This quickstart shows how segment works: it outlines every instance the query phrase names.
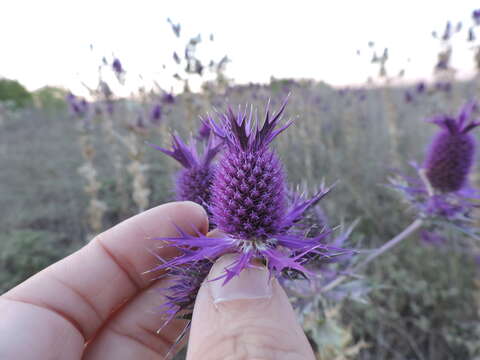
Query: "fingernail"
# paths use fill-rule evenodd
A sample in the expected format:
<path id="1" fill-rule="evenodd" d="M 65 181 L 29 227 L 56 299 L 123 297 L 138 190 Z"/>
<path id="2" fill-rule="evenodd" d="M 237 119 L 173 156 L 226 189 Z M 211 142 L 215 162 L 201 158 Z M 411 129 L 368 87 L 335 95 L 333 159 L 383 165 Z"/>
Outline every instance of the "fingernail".
<path id="1" fill-rule="evenodd" d="M 239 275 L 232 278 L 227 284 L 223 285 L 224 279 L 209 281 L 208 285 L 215 304 L 237 300 L 245 300 L 271 298 L 272 294 L 272 288 L 270 276 L 268 269 L 262 266 L 253 266 L 243 270 Z M 211 269 L 208 280 L 215 279 L 225 274 L 225 268 L 230 266 L 236 259 L 236 255 L 232 254 L 227 254 L 218 259 Z"/>

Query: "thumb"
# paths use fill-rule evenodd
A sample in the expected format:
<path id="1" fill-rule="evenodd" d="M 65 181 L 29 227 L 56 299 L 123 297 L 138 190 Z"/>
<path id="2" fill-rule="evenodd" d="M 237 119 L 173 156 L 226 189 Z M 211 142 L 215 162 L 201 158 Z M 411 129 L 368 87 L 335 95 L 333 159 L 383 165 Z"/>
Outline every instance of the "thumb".
<path id="1" fill-rule="evenodd" d="M 205 281 L 199 290 L 194 309 L 187 355 L 187 360 L 214 359 L 286 359 L 290 360 L 301 359 L 315 359 L 311 348 L 305 335 L 296 318 L 292 308 L 284 291 L 274 278 L 270 278 L 269 271 L 264 267 L 255 267 L 246 269 L 223 286 L 223 280 Z M 233 263 L 235 259 L 234 255 L 230 254 L 222 257 L 214 264 L 207 279 L 215 279 L 225 273 L 224 269 Z"/>

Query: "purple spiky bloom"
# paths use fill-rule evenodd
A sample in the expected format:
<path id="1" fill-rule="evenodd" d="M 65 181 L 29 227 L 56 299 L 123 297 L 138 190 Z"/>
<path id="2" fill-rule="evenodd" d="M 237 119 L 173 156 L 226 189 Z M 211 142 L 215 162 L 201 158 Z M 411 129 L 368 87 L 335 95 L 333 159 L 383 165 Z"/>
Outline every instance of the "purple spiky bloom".
<path id="1" fill-rule="evenodd" d="M 210 260 L 202 260 L 190 265 L 189 267 L 179 266 L 174 266 L 170 267 L 168 272 L 156 278 L 157 280 L 166 276 L 172 279 L 168 286 L 157 290 L 166 300 L 156 309 L 165 317 L 164 322 L 157 332 L 161 332 L 171 321 L 178 318 L 188 320 L 187 324 L 175 343 L 175 346 L 185 336 L 191 325 L 191 318 L 193 311 L 196 296 L 202 284 L 208 275 L 213 264 Z M 162 263 L 167 263 L 164 259 L 154 253 L 151 253 Z"/>
<path id="2" fill-rule="evenodd" d="M 222 236 L 210 237 L 200 234 L 193 236 L 179 228 L 180 238 L 164 238 L 183 253 L 167 263 L 159 265 L 156 269 L 166 269 L 177 266 L 191 266 L 197 262 L 207 259 L 212 261 L 227 253 L 233 253 L 237 255 L 233 263 L 225 269 L 225 273 L 218 279 L 224 279 L 225 284 L 245 268 L 249 267 L 254 259 L 264 262 L 273 276 L 280 276 L 287 271 L 294 271 L 307 276 L 311 273 L 305 266 L 310 259 L 330 259 L 335 256 L 345 254 L 345 250 L 325 244 L 332 231 L 327 230 L 313 237 L 308 237 L 291 227 L 302 219 L 304 213 L 326 195 L 330 189 L 321 189 L 310 200 L 300 197 L 290 205 L 287 202 L 285 177 L 280 161 L 269 145 L 278 135 L 290 126 L 291 122 L 279 126 L 286 104 L 285 102 L 277 113 L 271 114 L 267 106 L 265 118 L 261 125 L 255 116 L 253 110 L 235 112 L 231 109 L 217 121 L 209 118 L 210 127 L 215 135 L 225 142 L 223 154 L 217 165 L 212 186 L 212 194 L 210 210 L 213 215 L 213 220 L 221 232 Z"/>
<path id="3" fill-rule="evenodd" d="M 244 113 L 235 114 L 230 108 L 224 117 L 223 122 L 220 126 L 212 122 L 216 135 L 223 139 L 227 145 L 223 156 L 219 163 L 217 174 L 212 192 L 212 212 L 216 223 L 220 230 L 237 238 L 246 240 L 255 239 L 268 239 L 283 229 L 283 217 L 286 207 L 286 190 L 283 170 L 278 158 L 268 146 L 275 136 L 286 128 L 289 124 L 285 125 L 278 130 L 274 130 L 283 109 L 278 114 L 270 119 L 268 112 L 263 127 L 252 131 L 250 128 L 252 119 Z"/>
<path id="4" fill-rule="evenodd" d="M 162 98 L 162 102 L 165 104 L 174 104 L 175 102 L 175 98 L 173 94 L 171 93 L 165 93 Z"/>
<path id="5" fill-rule="evenodd" d="M 416 92 L 419 94 L 424 93 L 426 89 L 426 85 L 423 81 L 418 83 L 417 83 L 415 87 Z"/>
<path id="6" fill-rule="evenodd" d="M 180 312 L 184 312 L 184 317 L 187 318 L 193 311 L 193 307 L 196 295 L 201 285 L 209 273 L 213 263 L 208 260 L 202 260 L 188 267 L 181 267 L 179 266 L 169 269 L 168 275 L 174 279 L 172 284 L 166 288 L 162 289 L 162 295 L 165 295 L 166 300 L 160 308 L 161 312 L 167 315 L 167 323 L 174 318 Z"/>
<path id="7" fill-rule="evenodd" d="M 204 145 L 202 155 L 198 154 L 195 141 L 191 141 L 188 145 L 182 141 L 178 135 L 172 135 L 172 150 L 165 149 L 154 145 L 152 146 L 178 161 L 184 167 L 176 175 L 176 193 L 177 199 L 182 201 L 187 200 L 195 202 L 208 208 L 210 203 L 212 179 L 215 166 L 212 162 L 221 149 L 222 143 L 212 138 Z"/>
<path id="8" fill-rule="evenodd" d="M 474 102 L 464 106 L 457 117 L 453 117 L 445 115 L 436 116 L 429 121 L 441 127 L 441 131 L 435 136 L 430 146 L 424 166 L 427 178 L 434 189 L 444 193 L 459 191 L 466 183 L 468 176 L 473 164 L 475 151 L 475 139 L 469 132 L 480 125 L 480 122 L 471 120 L 471 115 L 475 106 Z"/>
<path id="9" fill-rule="evenodd" d="M 86 117 L 89 111 L 89 104 L 85 99 L 81 99 L 77 97 L 73 94 L 72 93 L 68 93 L 66 97 L 66 100 L 71 114 L 77 117 L 82 118 Z"/>
<path id="10" fill-rule="evenodd" d="M 472 12 L 472 18 L 474 21 L 476 25 L 480 25 L 480 9 L 477 9 Z"/>
<path id="11" fill-rule="evenodd" d="M 162 116 L 162 107 L 160 104 L 156 104 L 151 108 L 150 115 L 150 120 L 152 124 L 157 125 L 158 125 L 161 120 Z"/>
<path id="12" fill-rule="evenodd" d="M 115 73 L 118 74 L 122 74 L 124 71 L 122 64 L 118 58 L 115 58 L 112 63 L 112 67 Z"/>

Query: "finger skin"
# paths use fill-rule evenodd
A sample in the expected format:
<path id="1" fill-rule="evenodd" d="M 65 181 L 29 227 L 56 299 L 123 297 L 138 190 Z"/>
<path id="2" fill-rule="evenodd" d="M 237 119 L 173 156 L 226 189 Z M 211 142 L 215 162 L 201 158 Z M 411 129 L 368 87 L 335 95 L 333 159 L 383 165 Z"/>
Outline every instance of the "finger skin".
<path id="1" fill-rule="evenodd" d="M 217 360 L 257 359 L 268 360 L 316 360 L 306 337 L 301 328 L 285 293 L 277 281 L 273 279 L 272 290 L 272 298 L 265 299 L 234 300 L 214 305 L 210 290 L 207 282 L 202 285 L 196 300 L 187 355 L 187 360 L 198 360 L 202 359 Z"/>
<path id="2" fill-rule="evenodd" d="M 159 359 L 164 359 L 167 354 L 174 355 L 181 345 L 173 349 L 176 340 L 187 324 L 185 320 L 172 320 L 162 329 L 162 333 L 158 335 L 157 330 L 162 327 L 167 317 L 160 314 L 159 306 L 164 302 L 165 289 L 171 286 L 171 279 L 162 279 L 149 288 L 140 293 L 110 319 L 101 331 L 85 349 L 83 360 L 102 360 Z"/>
<path id="3" fill-rule="evenodd" d="M 148 276 L 140 275 L 145 271 L 154 267 L 158 261 L 146 250 L 160 244 L 151 239 L 155 237 L 173 237 L 178 235 L 176 225 L 187 230 L 195 228 L 205 233 L 209 227 L 206 213 L 202 207 L 190 202 L 165 204 L 149 210 L 125 221 L 98 236 L 83 248 L 66 258 L 52 265 L 0 297 L 0 359 L 77 359 L 86 342 L 92 338 L 112 312 L 151 284 L 151 279 L 158 274 Z M 170 248 L 166 247 L 157 252 L 167 259 L 176 253 Z M 23 358 L 17 355 L 23 352 L 27 352 Z"/>

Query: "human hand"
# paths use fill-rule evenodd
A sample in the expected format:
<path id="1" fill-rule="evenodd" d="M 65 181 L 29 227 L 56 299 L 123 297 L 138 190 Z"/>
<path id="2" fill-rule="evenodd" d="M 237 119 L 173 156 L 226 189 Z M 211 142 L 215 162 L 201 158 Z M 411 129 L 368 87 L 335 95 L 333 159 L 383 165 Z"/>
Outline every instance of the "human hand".
<path id="1" fill-rule="evenodd" d="M 152 238 L 177 236 L 175 224 L 184 229 L 194 229 L 206 233 L 208 229 L 208 220 L 204 209 L 190 201 L 161 205 L 129 219 L 101 234 L 80 250 L 45 269 L 0 297 L 0 359 L 16 360 L 45 359 L 164 359 L 185 325 L 185 320 L 173 320 L 157 335 L 156 330 L 162 326 L 162 320 L 154 311 L 162 302 L 161 294 L 151 289 L 164 288 L 170 279 L 152 280 L 160 274 L 141 274 L 157 265 L 157 260 L 145 250 L 152 247 Z M 199 292 L 194 312 L 187 359 L 314 359 L 313 354 L 282 289 L 275 280 L 269 280 L 265 268 L 247 270 L 222 288 L 221 281 L 205 282 Z M 227 255 L 214 265 L 210 276 L 217 276 L 229 262 Z M 175 249 L 164 247 L 159 250 L 159 255 L 168 259 L 175 255 Z"/>

